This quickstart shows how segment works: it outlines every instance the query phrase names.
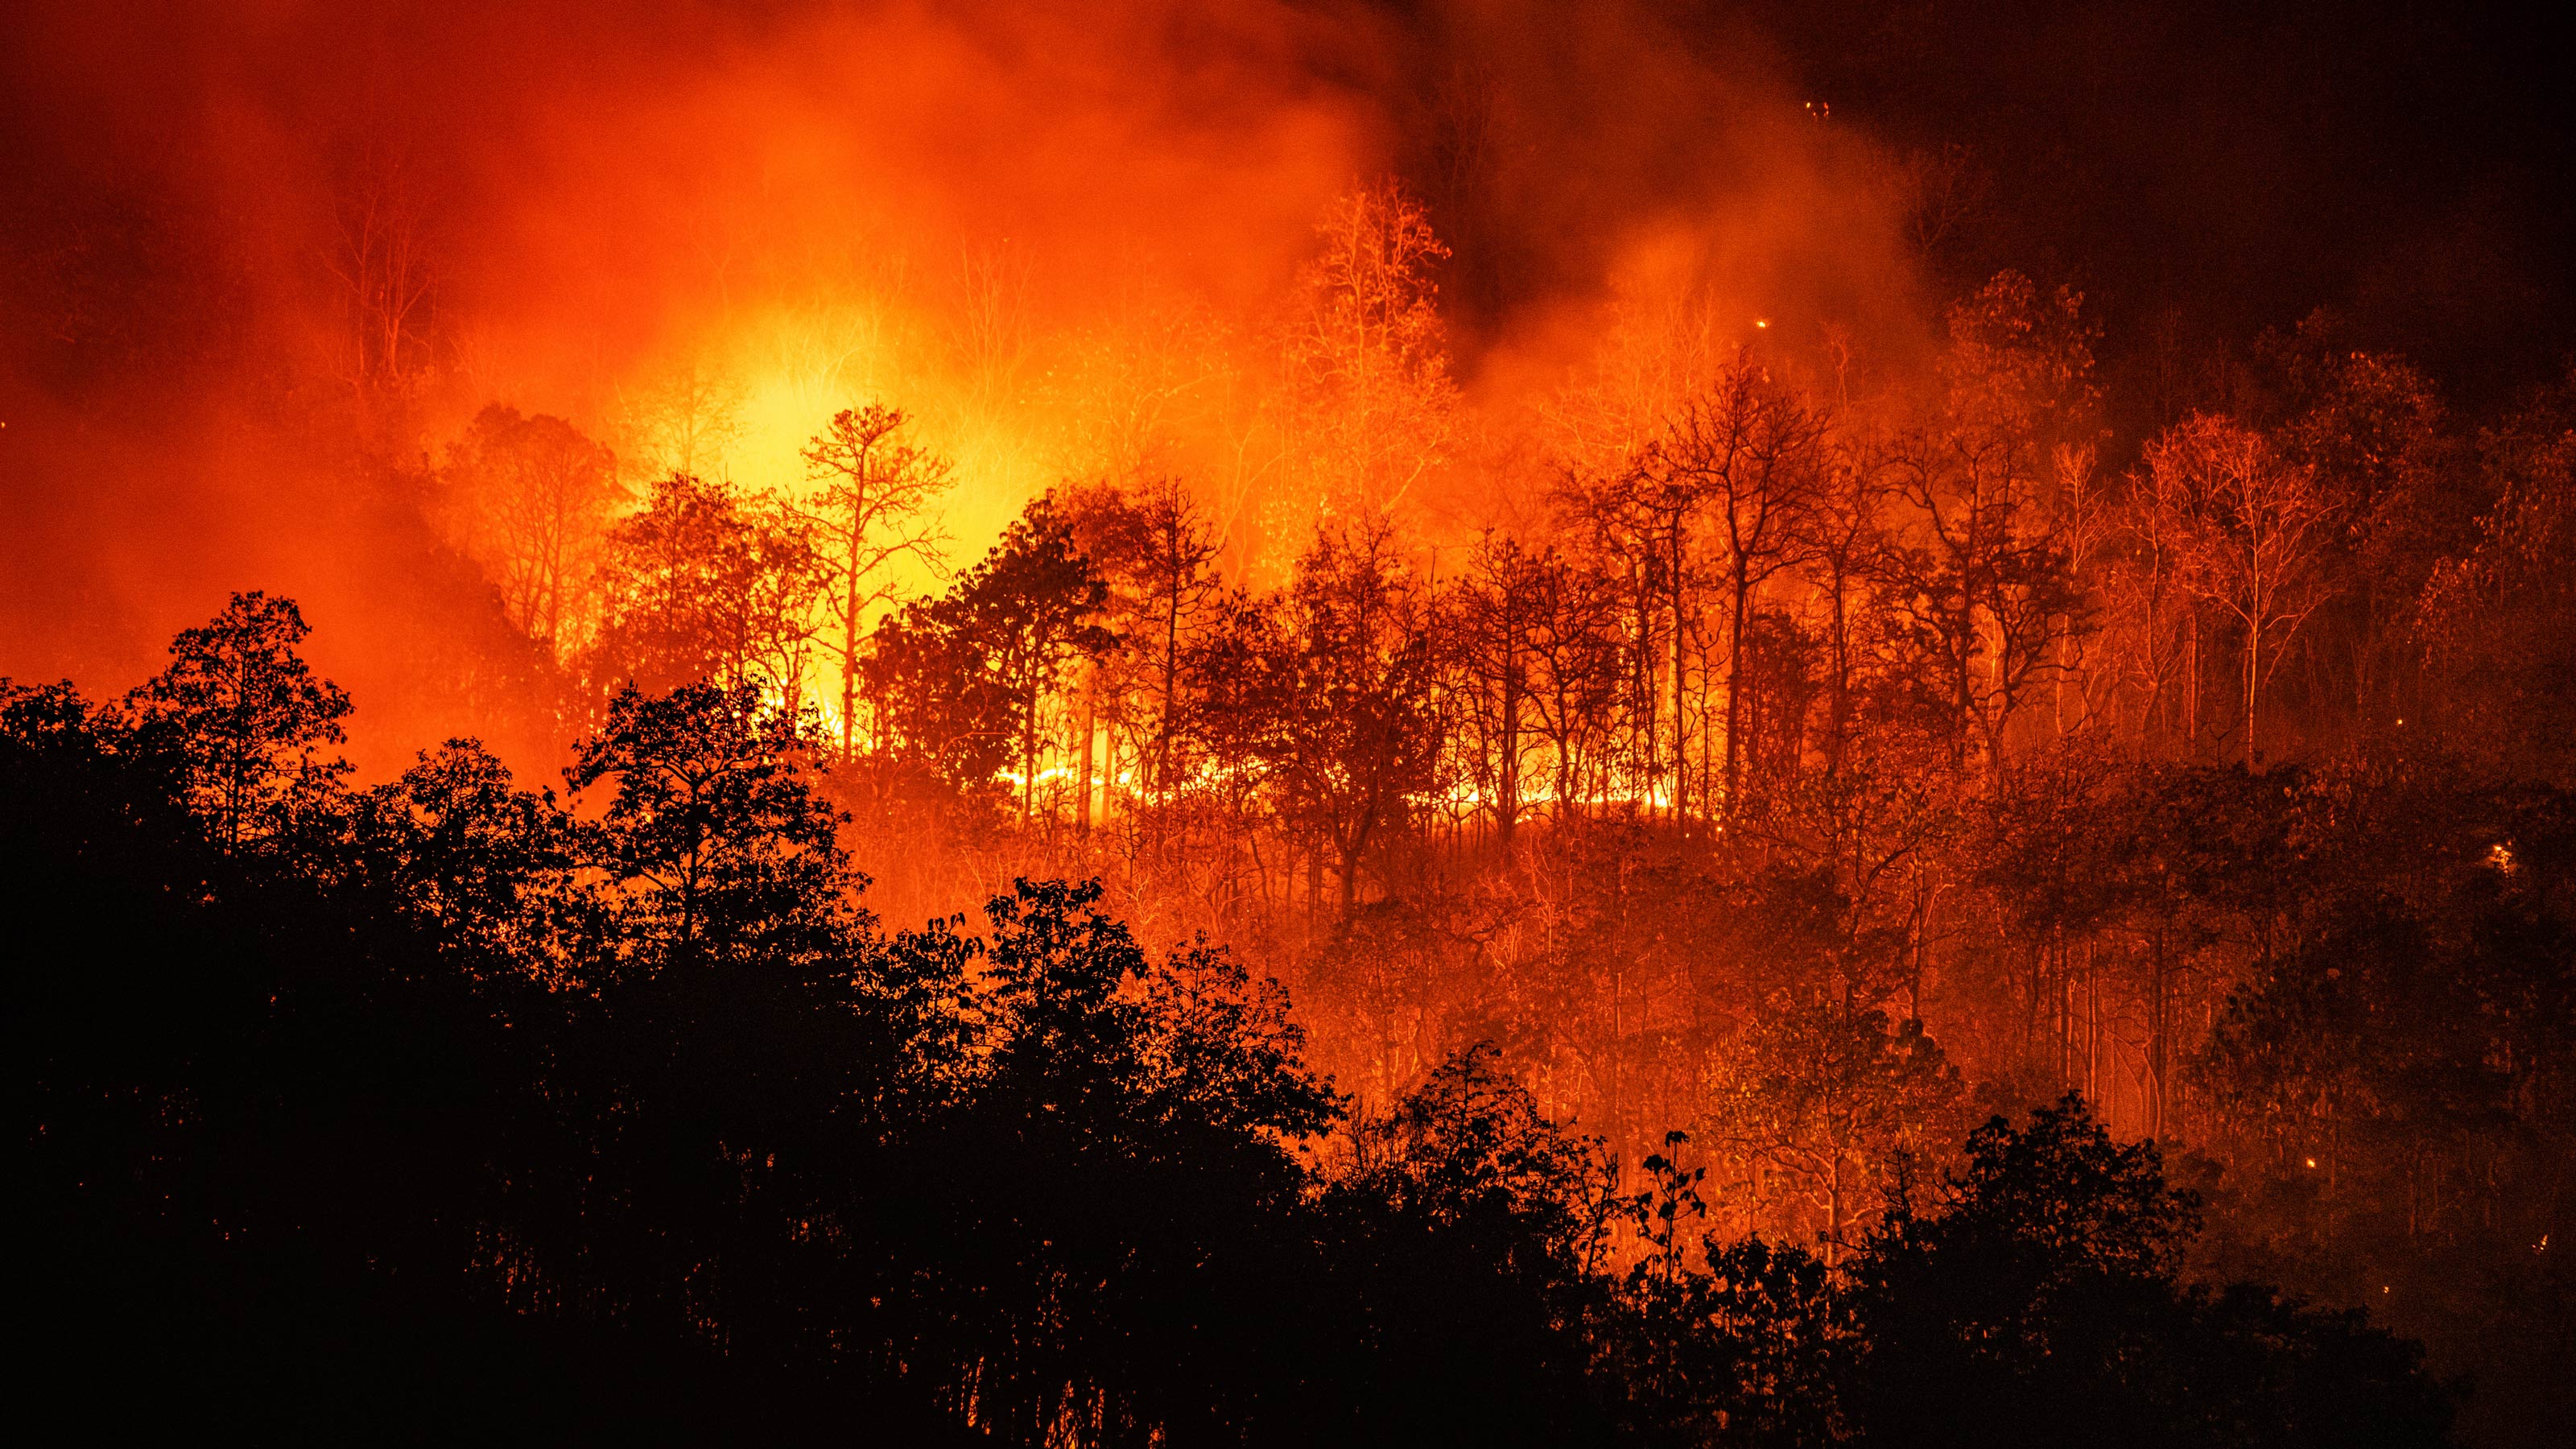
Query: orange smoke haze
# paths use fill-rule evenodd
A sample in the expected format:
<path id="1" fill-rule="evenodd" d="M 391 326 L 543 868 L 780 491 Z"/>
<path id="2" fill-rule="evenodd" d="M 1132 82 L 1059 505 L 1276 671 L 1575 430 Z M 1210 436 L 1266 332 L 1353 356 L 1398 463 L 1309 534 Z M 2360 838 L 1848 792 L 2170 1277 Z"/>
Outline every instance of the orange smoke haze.
<path id="1" fill-rule="evenodd" d="M 1814 116 L 1755 34 L 1598 6 L 1039 5 L 951 15 L 926 6 L 260 5 L 133 8 L 35 5 L 0 25 L 11 224 L 0 338 L 0 673 L 119 688 L 152 669 L 161 641 L 247 587 L 304 599 L 317 663 L 358 697 L 360 760 L 373 771 L 446 732 L 542 749 L 545 727 L 481 718 L 453 660 L 485 657 L 472 587 L 385 473 L 436 465 L 467 418 L 491 402 L 565 417 L 641 472 L 680 465 L 760 491 L 801 487 L 797 447 L 837 409 L 879 399 L 912 411 L 923 441 L 957 460 L 952 557 L 972 558 L 1027 498 L 1064 477 L 1174 470 L 1231 526 L 1234 557 L 1260 557 L 1265 460 L 1250 446 L 1317 221 L 1338 194 L 1399 177 L 1451 248 L 1440 299 L 1467 414 L 1420 515 L 1435 536 L 1522 511 L 1549 455 L 1552 399 L 1678 328 L 1725 347 L 1752 341 L 1818 369 L 1837 343 L 1877 378 L 1907 370 L 1929 332 L 1886 166 L 1866 138 Z M 406 306 L 383 366 L 399 387 L 370 386 L 346 273 L 357 235 L 402 248 Z"/>

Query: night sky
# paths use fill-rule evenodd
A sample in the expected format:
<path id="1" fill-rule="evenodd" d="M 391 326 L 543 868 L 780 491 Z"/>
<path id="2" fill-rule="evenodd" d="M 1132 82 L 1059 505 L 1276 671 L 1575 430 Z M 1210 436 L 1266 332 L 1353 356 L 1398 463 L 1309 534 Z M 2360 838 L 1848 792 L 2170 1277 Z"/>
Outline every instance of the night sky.
<path id="1" fill-rule="evenodd" d="M 2542 7 L 2200 4 L 2067 6 L 2028 3 L 1873 5 L 1826 1 L 1763 8 L 1810 87 L 1842 117 L 1904 146 L 1967 146 L 1992 187 L 1985 213 L 1945 260 L 1962 277 L 2009 265 L 2074 282 L 2102 308 L 2115 358 L 2158 314 L 2173 310 L 2193 331 L 2237 339 L 2326 305 L 2344 314 L 2356 345 L 2404 351 L 2470 397 L 2544 377 L 2563 363 L 2576 299 L 2567 282 L 2576 229 L 2576 140 L 2563 49 Z"/>

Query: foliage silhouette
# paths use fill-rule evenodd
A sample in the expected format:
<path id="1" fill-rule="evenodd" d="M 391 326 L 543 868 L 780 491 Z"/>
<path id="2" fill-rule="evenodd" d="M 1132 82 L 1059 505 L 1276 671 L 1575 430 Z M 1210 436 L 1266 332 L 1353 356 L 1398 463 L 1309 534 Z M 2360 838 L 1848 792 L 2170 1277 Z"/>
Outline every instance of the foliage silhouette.
<path id="1" fill-rule="evenodd" d="M 1928 1197 L 1896 1151 L 1892 1210 L 1842 1261 L 1714 1232 L 1688 1136 L 1671 1134 L 1632 1193 L 1603 1144 L 1551 1122 L 1489 1044 L 1459 1050 L 1381 1111 L 1362 1112 L 1310 1069 L 1284 992 L 1204 940 L 1154 954 L 1103 910 L 1100 884 L 1020 880 L 971 934 L 959 918 L 883 932 L 817 783 L 811 724 L 740 685 L 621 692 L 566 776 L 582 810 L 459 740 L 364 793 L 323 757 L 347 702 L 301 664 L 294 606 L 248 594 L 180 644 L 172 673 L 110 709 L 65 686 L 0 689 L 0 885 L 17 922 L 8 1100 L 33 1244 L 19 1300 L 49 1331 L 30 1364 L 68 1383 L 148 1353 L 155 1368 L 90 1426 L 255 1423 L 301 1437 L 573 1435 L 818 1438 L 860 1425 L 910 1441 L 1072 1444 L 2117 1442 L 2438 1444 L 2450 1407 L 2407 1343 L 2252 1285 L 2186 1281 L 2199 1203 L 2166 1184 L 2155 1147 L 2115 1143 L 2077 1098 L 1971 1136 L 1963 1170 Z M 2281 1011 L 2249 999 L 2236 1041 L 2285 1041 Z M 1841 929 L 1820 895 L 1818 940 Z"/>

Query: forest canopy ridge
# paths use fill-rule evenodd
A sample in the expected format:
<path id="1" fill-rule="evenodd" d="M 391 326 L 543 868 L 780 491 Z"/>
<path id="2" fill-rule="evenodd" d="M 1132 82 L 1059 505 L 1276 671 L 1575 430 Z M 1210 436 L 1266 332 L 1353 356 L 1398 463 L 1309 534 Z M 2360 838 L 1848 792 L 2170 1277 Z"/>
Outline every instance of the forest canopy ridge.
<path id="1" fill-rule="evenodd" d="M 1902 1157 L 1880 1219 L 1821 1250 L 1726 1231 L 1678 1130 L 1636 1168 L 1543 1114 L 1488 1042 L 1453 1055 L 1384 1111 L 1361 1111 L 1310 1068 L 1285 993 L 1205 942 L 1152 956 L 1100 908 L 1100 885 L 1024 880 L 988 906 L 981 934 L 954 920 L 887 935 L 862 906 L 815 728 L 740 687 L 620 692 L 556 793 L 525 791 L 478 745 L 450 740 L 395 781 L 356 791 L 326 751 L 349 701 L 296 655 L 306 627 L 292 601 L 245 593 L 125 699 L 93 704 L 69 686 L 0 686 L 0 785 L 13 904 L 31 926 L 13 1044 L 21 1149 L 49 1250 L 36 1285 L 57 1358 L 149 1342 L 167 1373 L 113 1411 L 138 1427 L 162 1413 L 249 1413 L 312 1430 L 543 1431 L 612 1419 L 709 1429 L 743 1414 L 812 1431 L 857 1415 L 945 1439 L 1287 1442 L 1406 1441 L 1463 1427 L 1493 1442 L 1920 1442 L 1926 1425 L 1956 1425 L 1961 1442 L 2444 1443 L 2452 1407 L 2411 1346 L 2367 1322 L 2191 1272 L 2203 1203 L 2169 1181 L 2157 1146 L 2115 1142 L 2079 1095 L 1975 1129 L 1941 1172 Z"/>

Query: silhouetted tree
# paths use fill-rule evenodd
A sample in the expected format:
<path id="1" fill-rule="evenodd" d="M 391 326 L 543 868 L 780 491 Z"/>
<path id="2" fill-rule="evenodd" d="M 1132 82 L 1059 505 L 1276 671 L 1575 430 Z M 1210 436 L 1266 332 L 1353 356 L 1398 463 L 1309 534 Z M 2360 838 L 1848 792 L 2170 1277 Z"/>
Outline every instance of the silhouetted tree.
<path id="1" fill-rule="evenodd" d="M 1268 720 L 1262 748 L 1286 817 L 1308 835 L 1316 862 L 1329 850 L 1344 911 L 1358 901 L 1361 874 L 1373 850 L 1409 821 L 1414 800 L 1430 786 L 1438 750 L 1425 600 L 1395 553 L 1391 531 L 1382 520 L 1322 531 L 1302 562 L 1287 601 L 1287 631 L 1276 643 L 1285 650 L 1266 660 Z"/>
<path id="2" fill-rule="evenodd" d="M 1949 1182 L 1938 1214 L 1921 1213 L 1904 1197 L 1853 1268 L 1853 1322 L 1865 1345 L 1848 1408 L 1861 1436 L 1938 1443 L 2062 1443 L 2071 1435 L 2102 1443 L 2443 1443 L 2451 1410 L 2410 1347 L 2347 1316 L 2298 1310 L 2244 1284 L 2216 1293 L 2182 1284 L 2185 1251 L 2201 1225 L 2198 1199 L 2167 1187 L 2154 1145 L 2117 1145 L 2072 1096 L 2017 1127 L 1997 1117 L 1970 1137 L 1965 1173 Z"/>
<path id="3" fill-rule="evenodd" d="M 171 665 L 129 695 L 125 704 L 144 749 L 168 751 L 185 771 L 190 798 L 211 823 L 212 835 L 228 852 L 289 836 L 329 806 L 350 766 L 320 753 L 325 746 L 343 744 L 351 702 L 335 684 L 315 676 L 296 649 L 310 633 L 295 602 L 255 591 L 234 596 L 223 612 L 204 626 L 184 631 L 171 643 Z"/>
<path id="4" fill-rule="evenodd" d="M 840 680 L 838 724 L 842 754 L 851 754 L 869 614 L 895 599 L 900 585 L 887 571 L 900 559 L 935 568 L 939 564 L 941 535 L 923 513 L 953 482 L 949 461 L 901 438 L 909 420 L 902 411 L 874 403 L 857 410 L 842 409 L 802 450 L 810 481 L 821 484 L 820 493 L 790 508 L 812 530 L 819 598 L 830 625 L 823 642 L 836 661 Z"/>
<path id="5" fill-rule="evenodd" d="M 1193 764 L 1186 727 L 1193 714 L 1188 702 L 1190 653 L 1224 610 L 1225 590 L 1215 567 L 1219 544 L 1207 517 L 1176 477 L 1150 480 L 1125 493 L 1107 486 L 1067 493 L 1062 506 L 1075 539 L 1107 584 L 1111 629 L 1123 643 L 1121 653 L 1091 691 L 1106 700 L 1122 727 L 1134 736 L 1137 761 L 1143 772 L 1139 794 L 1151 801 L 1165 801 L 1180 785 L 1180 772 Z"/>
<path id="6" fill-rule="evenodd" d="M 1723 797 L 1711 811 L 1734 812 L 1743 774 L 1747 643 L 1754 592 L 1797 559 L 1805 546 L 1822 479 L 1825 424 L 1792 391 L 1773 384 L 1766 370 L 1746 354 L 1685 400 L 1656 449 L 1647 474 L 1673 514 L 1673 579 L 1685 578 L 1693 515 L 1704 513 L 1719 559 L 1728 607 Z M 1681 628 L 1682 596 L 1675 592 L 1676 630 Z M 1681 672 L 1677 666 L 1675 708 L 1679 719 Z"/>
<path id="7" fill-rule="evenodd" d="M 818 578 L 812 543 L 802 524 L 749 509 L 729 488 L 676 472 L 653 485 L 642 509 L 619 523 L 608 537 L 603 575 L 604 620 L 594 647 L 596 681 L 610 689 L 630 683 L 652 691 L 708 681 L 730 689 L 751 683 L 792 701 L 799 696 Z"/>
<path id="8" fill-rule="evenodd" d="M 770 967 L 793 966 L 833 949 L 853 923 L 842 898 L 862 883 L 837 845 L 835 811 L 816 794 L 803 766 L 817 744 L 798 717 L 761 702 L 754 688 L 692 684 L 655 698 L 628 688 L 613 698 L 602 733 L 582 743 L 565 778 L 576 792 L 609 782 L 615 790 L 584 843 L 585 858 L 608 874 L 618 933 L 632 964 L 648 973 L 755 957 Z"/>

